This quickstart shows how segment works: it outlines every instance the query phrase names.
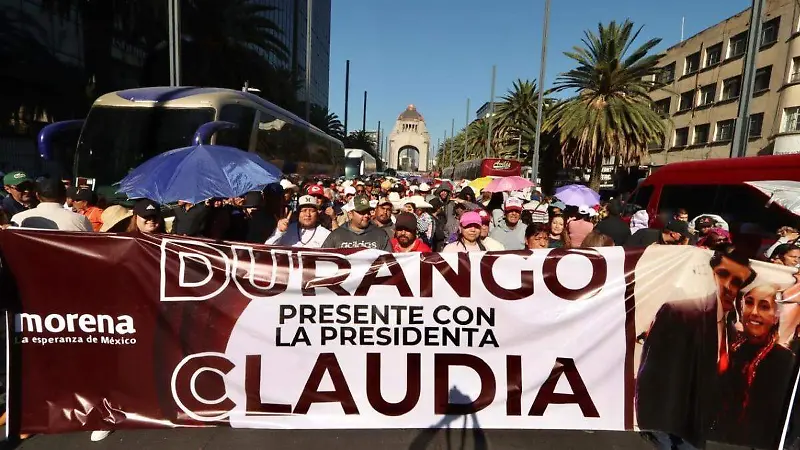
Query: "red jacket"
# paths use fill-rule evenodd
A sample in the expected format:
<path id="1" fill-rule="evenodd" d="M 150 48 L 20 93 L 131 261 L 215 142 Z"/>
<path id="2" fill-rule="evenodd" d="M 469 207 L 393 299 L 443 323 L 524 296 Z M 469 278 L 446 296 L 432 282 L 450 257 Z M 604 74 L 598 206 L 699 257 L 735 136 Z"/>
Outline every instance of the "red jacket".
<path id="1" fill-rule="evenodd" d="M 431 248 L 423 242 L 418 237 L 407 252 L 428 252 L 432 252 Z M 395 253 L 401 253 L 406 251 L 401 248 L 396 238 L 392 238 L 390 242 L 391 242 L 392 250 Z"/>

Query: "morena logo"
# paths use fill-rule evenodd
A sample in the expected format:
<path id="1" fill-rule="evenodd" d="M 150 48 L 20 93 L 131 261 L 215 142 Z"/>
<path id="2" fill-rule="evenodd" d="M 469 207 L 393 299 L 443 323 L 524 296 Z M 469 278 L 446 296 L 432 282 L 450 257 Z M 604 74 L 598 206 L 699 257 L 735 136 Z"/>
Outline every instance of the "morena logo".
<path id="1" fill-rule="evenodd" d="M 15 315 L 15 332 L 29 332 L 36 333 L 49 332 L 53 333 L 68 332 L 74 332 L 116 334 L 134 334 L 136 331 L 132 317 L 128 315 L 114 317 L 107 315 L 75 314 L 50 314 L 44 317 L 37 314 L 22 313 Z"/>

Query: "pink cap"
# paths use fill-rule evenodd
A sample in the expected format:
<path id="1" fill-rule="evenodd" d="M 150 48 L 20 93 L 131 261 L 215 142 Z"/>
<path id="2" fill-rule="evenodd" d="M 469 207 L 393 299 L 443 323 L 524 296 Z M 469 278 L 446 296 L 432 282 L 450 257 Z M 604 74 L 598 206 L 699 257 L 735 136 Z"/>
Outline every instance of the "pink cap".
<path id="1" fill-rule="evenodd" d="M 470 225 L 481 225 L 482 221 L 480 216 L 477 212 L 471 211 L 470 212 L 466 212 L 461 215 L 459 222 L 462 227 L 466 227 Z"/>

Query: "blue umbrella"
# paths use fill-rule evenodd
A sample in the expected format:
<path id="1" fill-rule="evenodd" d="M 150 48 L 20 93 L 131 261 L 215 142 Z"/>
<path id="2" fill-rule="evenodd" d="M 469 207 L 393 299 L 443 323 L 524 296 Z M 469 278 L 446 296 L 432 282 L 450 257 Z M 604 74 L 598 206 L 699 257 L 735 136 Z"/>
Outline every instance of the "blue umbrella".
<path id="1" fill-rule="evenodd" d="M 172 150 L 158 155 L 148 160 L 132 171 L 121 181 L 118 191 L 125 194 L 130 198 L 147 198 L 163 204 L 182 200 L 192 203 L 198 203 L 210 198 L 228 198 L 241 196 L 250 191 L 260 190 L 269 184 L 278 182 L 282 175 L 281 171 L 255 154 L 231 147 L 211 145 L 198 145 Z"/>
<path id="2" fill-rule="evenodd" d="M 557 189 L 555 194 L 558 199 L 568 205 L 577 206 L 585 205 L 588 206 L 592 206 L 598 204 L 600 200 L 599 194 L 591 189 L 583 185 L 574 184 L 563 186 Z"/>

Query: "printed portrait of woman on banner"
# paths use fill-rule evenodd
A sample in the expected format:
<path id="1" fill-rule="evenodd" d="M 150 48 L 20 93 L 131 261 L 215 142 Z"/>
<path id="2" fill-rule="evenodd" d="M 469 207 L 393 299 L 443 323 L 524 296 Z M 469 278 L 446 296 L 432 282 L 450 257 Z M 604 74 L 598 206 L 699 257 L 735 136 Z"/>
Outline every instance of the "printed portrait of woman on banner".
<path id="1" fill-rule="evenodd" d="M 721 392 L 719 408 L 712 426 L 712 435 L 715 440 L 767 449 L 774 445 L 773 439 L 782 432 L 786 411 L 786 396 L 782 386 L 791 386 L 795 357 L 791 350 L 779 344 L 778 330 L 781 314 L 781 306 L 777 300 L 783 295 L 776 285 L 769 284 L 755 285 L 743 295 L 739 305 L 740 321 L 735 328 L 740 329 L 730 347 L 728 368 L 720 376 Z"/>

